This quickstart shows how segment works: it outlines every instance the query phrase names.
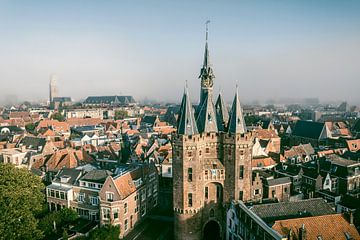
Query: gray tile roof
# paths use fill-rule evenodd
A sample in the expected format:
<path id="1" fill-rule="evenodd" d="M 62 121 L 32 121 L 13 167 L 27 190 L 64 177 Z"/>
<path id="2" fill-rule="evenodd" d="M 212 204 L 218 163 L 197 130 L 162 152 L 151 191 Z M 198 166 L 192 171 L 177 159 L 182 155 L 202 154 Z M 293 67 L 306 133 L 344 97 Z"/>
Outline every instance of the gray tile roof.
<path id="1" fill-rule="evenodd" d="M 228 125 L 228 132 L 231 133 L 241 133 L 241 134 L 246 132 L 246 126 L 242 110 L 240 102 L 238 95 L 238 91 L 236 89 L 236 93 L 233 102 L 232 106 L 231 111 L 230 117 Z"/>
<path id="2" fill-rule="evenodd" d="M 220 93 L 217 99 L 215 106 L 217 118 L 218 126 L 219 131 L 225 131 L 229 120 L 229 115 L 228 110 L 222 97 L 222 94 Z"/>
<path id="3" fill-rule="evenodd" d="M 112 175 L 114 174 L 110 171 L 106 170 L 99 170 L 95 169 L 97 170 L 93 170 L 87 173 L 82 177 L 81 176 L 81 180 L 86 181 L 101 183 L 104 183 L 107 177 Z"/>
<path id="4" fill-rule="evenodd" d="M 294 202 L 286 202 L 266 204 L 255 205 L 250 209 L 266 222 L 269 223 L 273 222 L 277 220 L 303 217 L 314 216 L 318 216 L 332 214 L 336 212 L 321 198 L 316 198 Z"/>
<path id="5" fill-rule="evenodd" d="M 207 132 L 205 133 L 214 132 L 218 132 L 217 120 L 216 118 L 215 107 L 212 100 L 212 95 L 210 91 L 205 95 L 202 105 L 200 106 L 196 121 L 199 132 L 202 133 Z"/>
<path id="6" fill-rule="evenodd" d="M 182 100 L 179 114 L 177 128 L 177 133 L 181 135 L 191 135 L 198 134 L 198 129 L 195 120 L 193 108 L 190 101 L 189 94 L 187 88 L 186 88 L 184 92 L 184 94 Z"/>

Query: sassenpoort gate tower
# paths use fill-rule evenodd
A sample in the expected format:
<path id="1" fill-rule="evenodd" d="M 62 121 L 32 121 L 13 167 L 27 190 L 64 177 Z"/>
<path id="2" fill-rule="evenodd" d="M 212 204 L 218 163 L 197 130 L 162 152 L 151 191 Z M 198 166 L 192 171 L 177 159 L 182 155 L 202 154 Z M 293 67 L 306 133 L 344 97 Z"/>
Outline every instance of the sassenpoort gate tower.
<path id="1" fill-rule="evenodd" d="M 226 209 L 232 199 L 239 199 L 246 201 L 251 199 L 252 170 L 251 169 L 252 135 L 247 132 L 237 90 L 232 105 L 230 116 L 220 93 L 214 106 L 213 99 L 213 87 L 214 73 L 209 61 L 208 38 L 208 32 L 206 28 L 206 39 L 204 61 L 199 78 L 201 82 L 200 102 L 195 112 L 191 103 L 187 87 L 184 92 L 178 119 L 177 133 L 173 137 L 173 199 L 175 222 L 174 230 L 175 238 L 180 240 L 185 239 L 189 240 L 194 239 L 222 239 L 225 231 Z"/>

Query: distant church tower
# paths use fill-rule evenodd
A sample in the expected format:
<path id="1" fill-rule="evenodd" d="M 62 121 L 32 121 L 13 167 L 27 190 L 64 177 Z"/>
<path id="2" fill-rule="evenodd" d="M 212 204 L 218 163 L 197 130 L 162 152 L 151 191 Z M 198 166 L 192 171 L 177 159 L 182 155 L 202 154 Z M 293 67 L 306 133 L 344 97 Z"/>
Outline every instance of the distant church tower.
<path id="1" fill-rule="evenodd" d="M 213 70 L 210 64 L 208 44 L 208 29 L 206 25 L 206 38 L 204 60 L 199 77 L 201 81 L 200 102 L 195 111 L 191 102 L 187 86 L 184 92 L 178 119 L 177 132 L 173 138 L 173 203 L 175 220 L 174 227 L 175 239 L 182 239 L 193 240 L 204 239 L 208 240 L 215 239 L 223 239 L 225 234 L 226 209 L 232 199 L 247 201 L 251 200 L 251 185 L 252 181 L 251 156 L 253 140 L 251 132 L 247 132 L 237 89 L 232 105 L 230 116 L 221 94 L 218 96 L 215 106 L 213 100 L 213 81 L 215 77 Z"/>
<path id="2" fill-rule="evenodd" d="M 49 102 L 52 103 L 54 98 L 57 97 L 58 97 L 58 93 L 56 84 L 57 76 L 54 74 L 53 73 L 50 77 L 49 92 Z"/>

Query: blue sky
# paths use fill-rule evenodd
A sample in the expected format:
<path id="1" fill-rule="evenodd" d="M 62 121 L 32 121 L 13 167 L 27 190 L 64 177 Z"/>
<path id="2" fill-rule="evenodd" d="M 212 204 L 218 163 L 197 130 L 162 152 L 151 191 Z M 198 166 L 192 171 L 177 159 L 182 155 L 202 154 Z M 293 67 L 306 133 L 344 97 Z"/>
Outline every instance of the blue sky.
<path id="1" fill-rule="evenodd" d="M 203 55 L 206 19 L 211 19 L 209 39 L 211 62 L 215 71 L 215 93 L 221 88 L 228 101 L 232 99 L 236 81 L 243 101 L 289 98 L 318 97 L 322 100 L 345 100 L 355 103 L 360 103 L 359 89 L 360 85 L 360 1 L 161 1 L 32 1 L 0 0 L 0 81 L 3 94 L 0 99 L 15 95 L 22 99 L 38 100 L 47 98 L 49 77 L 53 73 L 57 74 L 60 95 L 81 99 L 89 95 L 118 94 L 131 94 L 138 98 L 147 98 L 168 101 L 180 101 L 184 82 L 188 80 L 193 102 L 198 100 L 200 82 L 197 78 L 200 70 Z"/>

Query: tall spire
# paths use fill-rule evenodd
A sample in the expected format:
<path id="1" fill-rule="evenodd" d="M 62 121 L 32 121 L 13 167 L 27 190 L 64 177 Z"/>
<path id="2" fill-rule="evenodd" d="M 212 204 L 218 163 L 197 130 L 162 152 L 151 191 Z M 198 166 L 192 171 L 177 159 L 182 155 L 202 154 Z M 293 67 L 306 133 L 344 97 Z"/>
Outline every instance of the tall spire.
<path id="1" fill-rule="evenodd" d="M 187 82 L 184 90 L 184 94 L 182 99 L 180 111 L 178 121 L 177 129 L 177 133 L 181 135 L 191 135 L 198 134 L 198 131 L 195 120 L 194 113 L 192 105 L 190 101 L 187 84 Z"/>
<path id="2" fill-rule="evenodd" d="M 201 69 L 199 77 L 201 80 L 201 88 L 200 99 L 200 103 L 199 105 L 201 106 L 204 100 L 205 95 L 209 92 L 212 92 L 213 83 L 213 79 L 215 78 L 213 71 L 213 70 L 210 65 L 209 51 L 208 48 L 208 25 L 210 22 L 209 20 L 205 23 L 206 25 L 206 37 L 204 57 L 203 65 Z"/>
<path id="3" fill-rule="evenodd" d="M 232 106 L 231 111 L 230 117 L 228 125 L 228 132 L 231 133 L 241 133 L 241 134 L 246 132 L 246 126 L 242 110 L 238 94 L 238 87 L 236 84 L 236 93 L 233 102 Z"/>
<path id="4" fill-rule="evenodd" d="M 229 115 L 228 110 L 223 99 L 221 91 L 220 92 L 216 102 L 215 106 L 217 118 L 219 131 L 225 131 L 227 124 L 229 120 Z"/>

